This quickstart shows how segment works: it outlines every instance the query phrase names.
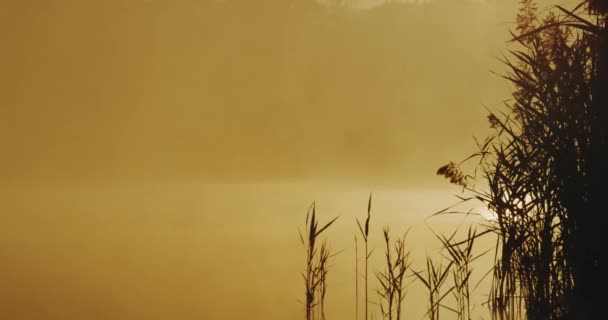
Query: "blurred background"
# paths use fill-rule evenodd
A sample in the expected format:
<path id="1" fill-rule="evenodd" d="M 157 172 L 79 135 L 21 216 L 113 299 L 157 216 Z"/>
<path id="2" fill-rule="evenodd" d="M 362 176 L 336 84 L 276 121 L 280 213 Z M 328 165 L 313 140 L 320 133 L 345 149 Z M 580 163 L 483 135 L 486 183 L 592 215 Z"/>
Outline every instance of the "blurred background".
<path id="1" fill-rule="evenodd" d="M 464 221 L 461 216 L 427 217 L 455 202 L 459 190 L 434 173 L 450 160 L 461 160 L 477 150 L 473 136 L 484 136 L 489 129 L 485 108 L 499 107 L 509 94 L 507 82 L 491 72 L 503 73 L 502 57 L 517 10 L 516 1 L 482 0 L 379 1 L 247 0 L 128 0 L 84 1 L 0 0 L 0 204 L 0 315 L 8 319 L 302 319 L 304 288 L 300 274 L 305 268 L 305 254 L 298 235 L 310 203 L 316 201 L 322 222 L 339 215 L 340 219 L 326 235 L 334 251 L 344 250 L 332 261 L 327 302 L 328 318 L 354 318 L 354 251 L 355 217 L 365 218 L 368 194 L 373 191 L 372 241 L 379 251 L 382 225 L 389 224 L 397 232 L 413 227 L 409 239 L 416 270 L 424 266 L 424 257 L 440 248 L 430 229 L 450 231 Z M 405 314 L 420 319 L 427 308 L 420 284 L 413 284 L 406 299 Z M 486 314 L 481 304 L 487 289 L 475 292 L 478 316 Z M 490 268 L 489 261 L 479 263 L 479 277 Z M 380 250 L 371 262 L 379 265 Z M 479 246 L 492 246 L 492 238 Z M 467 221 L 484 222 L 478 216 Z"/>

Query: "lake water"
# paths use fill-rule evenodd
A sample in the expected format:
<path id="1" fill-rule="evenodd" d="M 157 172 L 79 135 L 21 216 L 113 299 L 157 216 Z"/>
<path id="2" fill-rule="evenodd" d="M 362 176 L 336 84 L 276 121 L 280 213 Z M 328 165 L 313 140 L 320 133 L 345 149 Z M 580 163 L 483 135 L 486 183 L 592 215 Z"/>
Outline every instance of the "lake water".
<path id="1" fill-rule="evenodd" d="M 408 238 L 416 271 L 424 266 L 424 256 L 428 254 L 438 259 L 439 242 L 434 239 L 429 227 L 448 233 L 464 221 L 459 215 L 428 219 L 431 214 L 455 202 L 451 186 L 444 189 L 366 189 L 324 184 L 227 184 L 178 183 L 174 184 L 118 184 L 2 187 L 0 197 L 2 205 L 0 229 L 0 314 L 9 319 L 303 319 L 303 284 L 300 273 L 304 268 L 304 252 L 298 236 L 298 228 L 303 226 L 307 209 L 313 200 L 317 203 L 318 214 L 323 222 L 339 215 L 339 220 L 326 234 L 334 251 L 344 250 L 332 260 L 326 306 L 328 319 L 354 319 L 354 251 L 355 217 L 365 218 L 368 193 L 374 191 L 372 214 L 372 246 L 378 248 L 372 257 L 370 270 L 378 270 L 381 265 L 381 227 L 389 224 L 395 234 L 412 227 Z M 426 309 L 426 292 L 415 282 L 410 288 L 405 304 L 407 318 L 420 320 Z M 475 292 L 476 314 L 487 314 L 480 305 L 487 290 L 485 283 Z M 476 271 L 479 277 L 488 270 L 492 256 L 479 260 Z M 370 299 L 377 301 L 374 280 L 370 285 Z M 493 238 L 478 243 L 481 249 L 491 247 Z M 378 307 L 370 306 L 378 320 Z M 450 311 L 443 311 L 442 317 L 450 318 Z"/>

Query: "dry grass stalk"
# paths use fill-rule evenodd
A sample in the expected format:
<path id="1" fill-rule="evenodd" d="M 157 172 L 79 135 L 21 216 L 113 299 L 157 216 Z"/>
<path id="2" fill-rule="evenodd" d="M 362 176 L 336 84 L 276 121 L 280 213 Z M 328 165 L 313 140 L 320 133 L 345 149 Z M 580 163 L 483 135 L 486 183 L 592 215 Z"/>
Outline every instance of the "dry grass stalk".
<path id="1" fill-rule="evenodd" d="M 372 196 L 371 192 L 368 201 L 367 216 L 364 229 L 358 219 L 356 220 L 362 237 L 364 241 L 365 253 L 365 258 L 364 281 L 365 281 L 364 285 L 365 291 L 364 295 L 365 299 L 365 319 L 367 320 L 369 315 L 368 310 L 369 303 L 368 294 L 368 265 L 369 259 L 373 251 L 369 251 L 368 244 L 369 236 L 369 232 L 371 213 L 371 209 Z"/>
<path id="2" fill-rule="evenodd" d="M 411 265 L 409 258 L 411 251 L 405 249 L 405 240 L 407 232 L 399 239 L 393 243 L 391 249 L 391 242 L 389 228 L 385 227 L 383 232 L 385 243 L 386 270 L 380 272 L 376 275 L 381 287 L 377 291 L 381 299 L 379 305 L 381 310 L 382 318 L 390 320 L 397 320 L 401 319 L 402 311 L 402 304 L 406 294 L 406 284 L 404 283 L 405 275 Z"/>
<path id="3" fill-rule="evenodd" d="M 438 264 L 434 263 L 430 257 L 427 257 L 426 264 L 426 271 L 424 275 L 422 272 L 413 271 L 414 275 L 424 284 L 428 291 L 429 307 L 426 314 L 430 320 L 438 320 L 439 318 L 441 308 L 445 308 L 450 310 L 455 311 L 444 304 L 442 302 L 454 288 L 453 286 L 444 292 L 442 290 L 448 277 L 450 269 L 453 263 L 452 261 L 446 266 L 440 263 Z"/>
<path id="4" fill-rule="evenodd" d="M 325 296 L 327 289 L 328 260 L 333 256 L 325 241 L 318 250 L 318 237 L 325 231 L 337 220 L 337 217 L 319 228 L 318 220 L 316 216 L 316 206 L 314 202 L 307 212 L 305 224 L 306 230 L 304 235 L 299 231 L 301 241 L 306 251 L 306 271 L 302 274 L 305 284 L 305 303 L 306 319 L 311 320 L 315 319 L 315 309 L 317 312 L 317 319 L 325 320 L 324 304 Z"/>
<path id="5" fill-rule="evenodd" d="M 606 175 L 605 157 L 599 150 L 605 149 L 605 140 L 598 139 L 606 122 L 601 122 L 598 99 L 606 95 L 605 85 L 599 92 L 598 80 L 607 75 L 598 73 L 598 36 L 605 36 L 605 25 L 588 21 L 576 13 L 580 6 L 571 11 L 558 6 L 539 17 L 532 1 L 524 0 L 518 20 L 517 34 L 514 38 L 522 49 L 511 52 L 515 59 L 504 61 L 509 71 L 505 76 L 515 87 L 512 100 L 506 103 L 506 112 L 490 114 L 489 121 L 495 131 L 480 147 L 481 168 L 488 183 L 487 189 L 481 191 L 469 188 L 474 197 L 486 203 L 497 216 L 497 221 L 488 227 L 499 236 L 493 285 L 489 303 L 494 319 L 515 319 L 524 316 L 531 319 L 554 319 L 575 318 L 599 311 L 593 288 L 599 288 L 592 274 L 600 274 L 598 264 L 605 253 L 595 215 L 605 207 L 601 193 Z M 461 173 L 445 169 L 441 172 L 458 183 Z"/>
<path id="6" fill-rule="evenodd" d="M 473 249 L 475 241 L 478 237 L 477 232 L 470 226 L 466 238 L 462 241 L 454 241 L 457 230 L 448 237 L 444 235 L 435 234 L 442 244 L 444 249 L 447 253 L 446 258 L 453 264 L 452 271 L 454 289 L 452 291 L 456 304 L 455 310 L 458 320 L 467 320 L 471 319 L 471 314 L 473 307 L 471 304 L 471 293 L 476 287 L 471 288 L 470 283 L 471 277 L 473 270 L 472 263 L 476 260 L 489 252 L 488 251 L 475 255 Z"/>

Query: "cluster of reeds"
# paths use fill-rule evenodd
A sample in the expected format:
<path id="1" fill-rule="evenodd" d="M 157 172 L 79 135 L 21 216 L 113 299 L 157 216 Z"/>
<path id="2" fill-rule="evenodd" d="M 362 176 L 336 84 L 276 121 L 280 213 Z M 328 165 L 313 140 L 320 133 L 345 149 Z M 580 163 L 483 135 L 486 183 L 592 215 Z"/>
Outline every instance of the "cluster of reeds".
<path id="1" fill-rule="evenodd" d="M 325 231 L 337 220 L 337 217 L 333 219 L 320 228 L 316 214 L 316 205 L 313 201 L 313 203 L 307 212 L 305 224 L 306 227 L 304 235 L 299 229 L 300 238 L 303 245 L 306 250 L 306 270 L 302 275 L 305 285 L 305 311 L 307 320 L 317 319 L 324 320 L 325 316 L 324 306 L 327 289 L 328 259 L 333 256 L 329 249 L 326 241 L 322 243 L 320 249 L 318 249 L 318 237 Z M 367 215 L 364 228 L 357 219 L 358 226 L 365 245 L 365 271 L 363 275 L 365 286 L 365 319 L 369 316 L 368 303 L 368 264 L 373 250 L 369 251 L 368 245 L 370 230 L 371 206 L 372 197 L 371 194 L 368 200 Z M 356 300 L 355 304 L 356 316 L 358 319 L 359 303 L 359 276 L 358 239 L 355 235 L 355 294 Z M 404 243 L 400 241 L 398 245 L 399 251 L 398 255 L 403 258 L 405 253 Z M 404 268 L 403 275 L 408 265 L 406 256 L 404 262 L 399 262 L 399 265 Z M 399 296 L 404 296 L 403 285 L 399 285 Z"/>
<path id="2" fill-rule="evenodd" d="M 509 70 L 505 77 L 515 85 L 513 100 L 508 102 L 506 112 L 490 114 L 489 121 L 495 132 L 480 147 L 481 167 L 488 185 L 485 189 L 469 188 L 477 199 L 484 201 L 497 217 L 497 221 L 489 226 L 499 237 L 493 285 L 489 303 L 494 319 L 516 319 L 525 314 L 530 319 L 588 318 L 589 314 L 597 314 L 597 303 L 590 303 L 594 297 L 592 288 L 599 288 L 592 278 L 598 275 L 605 253 L 595 215 L 601 208 L 599 204 L 598 180 L 606 176 L 605 164 L 599 164 L 601 146 L 605 146 L 605 123 L 600 123 L 601 116 L 596 100 L 607 93 L 597 91 L 599 80 L 607 75 L 598 75 L 599 37 L 604 26 L 601 18 L 594 22 L 584 19 L 575 12 L 583 6 L 568 10 L 559 6 L 540 17 L 532 0 L 523 0 L 516 33 L 513 37 L 521 49 L 512 52 L 514 59 L 504 61 Z M 439 173 L 447 176 L 452 181 L 458 181 L 464 174 L 443 169 Z"/>
<path id="3" fill-rule="evenodd" d="M 420 272 L 413 270 L 409 250 L 406 246 L 406 240 L 409 230 L 395 240 L 391 236 L 390 227 L 383 228 L 384 250 L 384 268 L 375 273 L 378 286 L 376 292 L 379 298 L 378 304 L 382 318 L 390 320 L 399 320 L 404 316 L 403 305 L 409 283 L 405 282 L 408 276 L 417 278 L 428 290 L 429 307 L 426 314 L 430 320 L 439 319 L 440 311 L 444 309 L 456 313 L 459 320 L 471 319 L 472 306 L 470 281 L 473 270 L 471 264 L 485 253 L 474 255 L 473 246 L 479 234 L 470 226 L 466 239 L 459 241 L 455 240 L 456 231 L 448 237 L 435 233 L 442 245 L 442 258 L 447 258 L 447 263 L 437 263 L 427 256 L 426 270 Z M 335 222 L 337 217 L 320 227 L 314 202 L 306 214 L 306 234 L 300 233 L 300 238 L 306 250 L 306 272 L 302 274 L 305 285 L 305 296 L 306 319 L 325 319 L 324 305 L 327 287 L 328 262 L 332 255 L 325 241 L 317 251 L 318 237 Z M 359 238 L 355 235 L 355 306 L 357 319 L 359 308 L 359 278 L 363 277 L 365 284 L 365 319 L 370 316 L 368 292 L 368 263 L 373 251 L 369 247 L 372 197 L 370 193 L 367 209 L 367 215 L 364 225 L 356 219 L 359 232 L 364 241 L 365 265 L 364 273 L 359 275 Z M 451 295 L 454 299 L 454 306 L 445 300 Z"/>
<path id="4" fill-rule="evenodd" d="M 305 311 L 307 320 L 318 319 L 325 320 L 325 312 L 324 305 L 327 288 L 328 260 L 333 256 L 326 242 L 324 242 L 318 247 L 318 237 L 333 224 L 337 219 L 337 217 L 320 227 L 316 215 L 316 206 L 314 202 L 307 212 L 305 224 L 305 232 L 304 234 L 299 230 L 301 242 L 306 251 L 306 270 L 302 275 L 305 285 Z"/>
<path id="5" fill-rule="evenodd" d="M 453 286 L 444 291 L 446 285 L 450 269 L 453 263 L 449 262 L 447 266 L 442 263 L 437 263 L 427 256 L 426 263 L 426 271 L 413 271 L 414 275 L 424 284 L 428 291 L 429 306 L 426 315 L 431 320 L 435 320 L 439 319 L 440 311 L 442 308 L 446 308 L 446 305 L 442 303 L 444 300 L 454 288 Z"/>
<path id="6" fill-rule="evenodd" d="M 480 169 L 487 184 L 481 187 L 476 186 L 477 172 L 471 176 L 463 173 L 458 164 L 452 162 L 437 171 L 473 195 L 461 198 L 464 202 L 473 199 L 481 200 L 496 216 L 496 220 L 487 224 L 488 230 L 478 233 L 470 229 L 466 239 L 459 242 L 454 241 L 454 235 L 438 237 L 447 253 L 448 263 L 437 263 L 427 256 L 426 270 L 412 273 L 428 288 L 429 308 L 427 314 L 430 319 L 438 319 L 441 309 L 453 310 L 461 320 L 471 318 L 471 264 L 479 257 L 473 254 L 474 239 L 490 232 L 498 235 L 493 272 L 493 281 L 488 303 L 493 319 L 590 319 L 601 314 L 601 301 L 596 294 L 606 273 L 606 242 L 601 239 L 603 229 L 597 219 L 599 213 L 604 211 L 605 184 L 608 179 L 608 89 L 608 6 L 604 0 L 588 0 L 571 10 L 558 6 L 539 15 L 534 0 L 521 0 L 521 10 L 517 17 L 517 27 L 513 37 L 518 49 L 510 52 L 512 58 L 503 60 L 508 70 L 504 77 L 514 85 L 513 99 L 506 102 L 504 111 L 491 113 L 488 117 L 493 133 L 478 145 L 481 151 L 466 159 L 479 158 L 476 169 Z M 307 256 L 307 270 L 305 274 L 307 319 L 312 319 L 315 307 L 319 318 L 324 318 L 323 303 L 326 287 L 327 263 L 330 253 L 324 244 L 317 253 L 316 238 L 336 220 L 318 229 L 313 206 L 311 219 L 307 216 Z M 380 283 L 381 310 L 384 317 L 397 319 L 401 316 L 402 285 L 408 265 L 402 241 L 394 246 L 396 258 L 392 254 L 388 229 L 385 233 L 387 269 L 376 276 Z M 364 244 L 365 320 L 369 318 L 368 279 L 368 262 L 372 252 L 369 248 L 371 200 L 370 194 L 365 224 L 357 223 Z M 355 236 L 355 255 L 356 317 L 359 311 L 359 238 Z M 455 300 L 455 307 L 449 306 L 445 300 L 451 293 Z"/>
<path id="7" fill-rule="evenodd" d="M 471 318 L 471 313 L 474 307 L 471 303 L 471 294 L 478 284 L 472 288 L 470 284 L 473 271 L 472 263 L 479 258 L 486 254 L 488 251 L 475 255 L 473 249 L 475 241 L 478 237 L 478 233 L 473 227 L 469 227 L 468 232 L 465 239 L 461 241 L 454 240 L 458 230 L 455 230 L 448 238 L 444 235 L 435 234 L 442 244 L 445 251 L 447 251 L 447 255 L 445 255 L 452 265 L 453 288 L 451 291 L 455 301 L 455 307 L 449 309 L 457 314 L 457 320 L 467 320 Z"/>
<path id="8" fill-rule="evenodd" d="M 528 319 L 561 319 L 571 314 L 569 299 L 575 294 L 574 256 L 569 246 L 575 245 L 576 221 L 578 216 L 588 214 L 583 199 L 587 197 L 583 173 L 589 126 L 590 89 L 587 80 L 591 75 L 590 38 L 584 34 L 576 34 L 568 25 L 561 25 L 557 15 L 550 13 L 542 19 L 535 19 L 540 25 L 525 25 L 517 39 L 524 50 L 515 52 L 516 62 L 504 61 L 511 70 L 505 77 L 516 85 L 513 102 L 509 106 L 511 113 L 498 117 L 499 142 L 485 171 L 489 184 L 489 191 L 484 197 L 498 216 L 497 232 L 501 235 L 501 258 L 497 266 L 493 298 L 493 311 L 502 318 L 513 318 L 521 315 L 523 306 Z"/>
<path id="9" fill-rule="evenodd" d="M 385 246 L 385 270 L 377 273 L 377 277 L 380 287 L 377 291 L 380 298 L 379 304 L 382 317 L 389 320 L 397 320 L 401 319 L 402 313 L 402 305 L 406 295 L 407 291 L 405 280 L 406 274 L 409 270 L 411 265 L 410 258 L 410 251 L 406 250 L 405 241 L 407 235 L 407 231 L 403 236 L 392 243 L 391 241 L 389 227 L 385 227 L 383 231 Z"/>

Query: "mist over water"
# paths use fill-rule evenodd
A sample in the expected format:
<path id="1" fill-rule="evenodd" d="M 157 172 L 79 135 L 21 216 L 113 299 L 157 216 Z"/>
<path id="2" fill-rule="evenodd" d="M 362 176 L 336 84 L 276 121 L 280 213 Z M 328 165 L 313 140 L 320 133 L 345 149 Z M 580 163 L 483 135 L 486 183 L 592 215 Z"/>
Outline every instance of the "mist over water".
<path id="1" fill-rule="evenodd" d="M 355 216 L 364 219 L 369 193 L 373 191 L 371 271 L 378 271 L 381 264 L 381 229 L 388 224 L 396 235 L 411 227 L 408 244 L 417 270 L 422 269 L 426 253 L 439 260 L 438 244 L 429 228 L 449 233 L 464 221 L 459 215 L 425 220 L 429 215 L 455 202 L 458 190 L 434 174 L 438 167 L 477 151 L 471 136 L 488 132 L 484 106 L 500 105 L 508 90 L 504 80 L 488 72 L 503 70 L 498 60 L 516 10 L 515 2 L 454 0 L 405 1 L 364 11 L 373 1 L 359 1 L 359 9 L 342 11 L 311 5 L 314 1 L 269 0 L 183 1 L 156 0 L 50 1 L 0 1 L 0 36 L 3 40 L 0 88 L 0 317 L 14 320 L 37 319 L 302 319 L 304 290 L 300 273 L 306 265 L 298 233 L 310 204 L 315 201 L 322 222 L 341 216 L 327 234 L 332 250 L 342 252 L 331 261 L 326 309 L 329 319 L 354 319 L 354 254 Z M 426 296 L 418 283 L 414 283 L 405 300 L 405 317 L 419 320 L 426 310 Z M 480 258 L 478 276 L 483 275 L 491 263 Z M 487 290 L 481 285 L 473 302 L 479 304 Z M 369 297 L 376 298 L 372 281 Z M 476 314 L 486 314 L 478 304 Z"/>
<path id="2" fill-rule="evenodd" d="M 318 184 L 191 184 L 106 185 L 3 188 L 0 197 L 4 206 L 0 228 L 0 252 L 3 263 L 0 267 L 4 285 L 0 287 L 1 313 L 15 319 L 202 319 L 298 319 L 302 313 L 303 285 L 300 274 L 304 267 L 304 252 L 296 229 L 303 226 L 307 208 L 314 199 L 323 222 L 339 214 L 338 223 L 326 234 L 333 250 L 342 252 L 332 260 L 329 277 L 327 316 L 338 318 L 354 318 L 354 251 L 355 217 L 364 217 L 369 190 L 338 185 Z M 389 223 L 395 235 L 412 226 L 408 244 L 413 250 L 414 268 L 422 268 L 425 254 L 435 255 L 440 245 L 433 237 L 426 223 L 438 230 L 451 231 L 463 218 L 449 217 L 423 221 L 432 213 L 455 201 L 447 190 L 387 189 L 374 191 L 372 218 L 372 242 L 376 249 L 370 268 L 381 267 L 381 227 Z M 419 284 L 412 284 L 405 306 L 408 317 L 422 316 L 426 309 L 426 298 Z M 375 285 L 370 284 L 370 297 L 375 298 Z"/>
<path id="3" fill-rule="evenodd" d="M 0 158 L 0 177 L 13 182 L 46 180 L 109 181 L 130 181 L 199 180 L 264 182 L 295 179 L 328 179 L 390 184 L 414 180 L 423 185 L 434 171 L 450 159 L 467 157 L 476 148 L 470 136 L 486 134 L 488 128 L 484 106 L 498 106 L 509 93 L 505 80 L 489 72 L 503 70 L 500 58 L 516 6 L 500 0 L 484 6 L 468 0 L 437 0 L 425 5 L 405 4 L 378 7 L 372 10 L 332 11 L 310 5 L 310 0 L 291 1 L 298 4 L 291 8 L 286 0 L 240 1 L 159 0 L 55 1 L 32 1 L 0 3 L 0 30 L 19 30 L 19 34 L 2 34 L 6 41 L 2 65 L 6 72 L 0 80 L 1 113 L 0 138 L 5 157 Z"/>

